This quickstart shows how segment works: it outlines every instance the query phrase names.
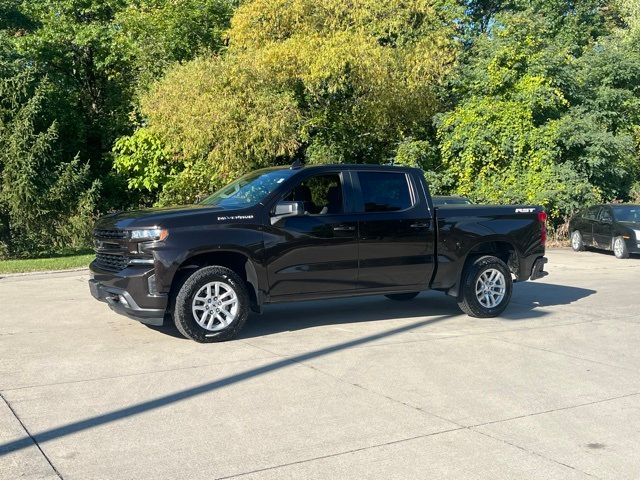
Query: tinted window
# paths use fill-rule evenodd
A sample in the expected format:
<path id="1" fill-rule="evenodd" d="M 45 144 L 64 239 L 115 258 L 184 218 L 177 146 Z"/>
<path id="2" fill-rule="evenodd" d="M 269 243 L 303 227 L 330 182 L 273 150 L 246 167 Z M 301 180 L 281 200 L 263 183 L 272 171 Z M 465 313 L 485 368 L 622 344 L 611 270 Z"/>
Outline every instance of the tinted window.
<path id="1" fill-rule="evenodd" d="M 411 200 L 409 187 L 405 173 L 379 172 L 359 172 L 358 176 L 362 192 L 365 212 L 376 212 L 395 211 L 407 209 L 411 206 Z"/>
<path id="2" fill-rule="evenodd" d="M 600 207 L 592 207 L 585 211 L 583 218 L 590 220 L 595 220 L 599 211 Z"/>
<path id="3" fill-rule="evenodd" d="M 612 221 L 612 217 L 610 212 L 609 209 L 605 208 L 603 208 L 600 213 L 599 218 L 600 221 Z"/>
<path id="4" fill-rule="evenodd" d="M 304 203 L 304 213 L 308 215 L 318 215 L 343 213 L 343 203 L 342 186 L 339 174 L 324 174 L 310 177 L 304 180 L 282 198 L 286 201 L 295 201 Z"/>

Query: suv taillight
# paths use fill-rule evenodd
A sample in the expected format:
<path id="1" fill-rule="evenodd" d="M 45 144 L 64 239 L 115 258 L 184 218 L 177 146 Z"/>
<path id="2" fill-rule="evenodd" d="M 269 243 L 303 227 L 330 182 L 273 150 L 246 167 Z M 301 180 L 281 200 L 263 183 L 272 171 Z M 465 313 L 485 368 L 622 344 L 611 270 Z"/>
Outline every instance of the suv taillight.
<path id="1" fill-rule="evenodd" d="M 547 244 L 546 243 L 547 237 L 547 229 L 546 224 L 547 216 L 546 212 L 542 211 L 540 211 L 537 215 L 539 221 L 541 225 L 541 240 L 543 245 Z"/>

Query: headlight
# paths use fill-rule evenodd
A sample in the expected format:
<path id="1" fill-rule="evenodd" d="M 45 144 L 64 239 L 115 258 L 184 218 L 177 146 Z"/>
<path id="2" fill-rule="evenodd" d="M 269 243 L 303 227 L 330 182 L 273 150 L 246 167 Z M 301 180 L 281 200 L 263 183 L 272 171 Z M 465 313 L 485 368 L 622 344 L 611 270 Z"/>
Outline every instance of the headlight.
<path id="1" fill-rule="evenodd" d="M 166 239 L 168 235 L 168 230 L 159 228 L 151 228 L 148 229 L 131 230 L 131 239 L 134 240 L 146 240 L 144 241 L 162 240 Z"/>
<path id="2" fill-rule="evenodd" d="M 640 230 L 634 230 L 636 238 L 636 241 L 640 242 Z"/>

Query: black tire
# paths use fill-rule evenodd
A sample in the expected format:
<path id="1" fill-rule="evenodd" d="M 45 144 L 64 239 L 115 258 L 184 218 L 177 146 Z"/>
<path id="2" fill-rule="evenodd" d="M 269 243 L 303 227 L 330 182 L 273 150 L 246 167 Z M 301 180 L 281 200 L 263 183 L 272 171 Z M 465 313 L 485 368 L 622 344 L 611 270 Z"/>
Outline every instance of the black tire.
<path id="1" fill-rule="evenodd" d="M 577 252 L 586 250 L 585 249 L 585 247 L 581 233 L 577 230 L 575 230 L 571 235 L 571 245 L 573 250 Z"/>
<path id="2" fill-rule="evenodd" d="M 407 293 L 391 294 L 385 295 L 388 299 L 396 301 L 408 301 L 413 299 L 418 296 L 419 292 L 411 292 Z"/>
<path id="3" fill-rule="evenodd" d="M 512 288 L 513 284 L 510 270 L 504 262 L 498 258 L 493 256 L 481 256 L 469 260 L 463 273 L 461 289 L 458 305 L 463 312 L 470 316 L 480 318 L 488 318 L 497 316 L 503 312 L 509 303 L 512 292 Z M 504 281 L 504 286 L 505 290 L 504 295 L 498 304 L 490 308 L 481 303 L 476 294 L 476 285 L 481 275 L 485 272 L 492 269 L 496 270 L 502 274 Z"/>
<path id="4" fill-rule="evenodd" d="M 629 252 L 625 241 L 623 237 L 619 236 L 612 239 L 612 243 L 611 246 L 613 251 L 616 258 L 621 259 L 625 259 L 629 258 Z M 616 242 L 619 242 L 620 247 L 616 249 Z"/>
<path id="5" fill-rule="evenodd" d="M 173 315 L 175 324 L 179 332 L 186 337 L 200 343 L 222 342 L 236 337 L 246 322 L 250 311 L 250 300 L 244 283 L 240 277 L 230 269 L 219 266 L 209 266 L 197 270 L 190 276 L 186 280 L 179 290 L 175 300 L 174 314 Z M 212 282 L 222 282 L 231 287 L 238 300 L 238 310 L 235 317 L 231 323 L 223 329 L 216 331 L 208 330 L 198 324 L 192 312 L 192 304 L 194 297 L 201 288 Z"/>

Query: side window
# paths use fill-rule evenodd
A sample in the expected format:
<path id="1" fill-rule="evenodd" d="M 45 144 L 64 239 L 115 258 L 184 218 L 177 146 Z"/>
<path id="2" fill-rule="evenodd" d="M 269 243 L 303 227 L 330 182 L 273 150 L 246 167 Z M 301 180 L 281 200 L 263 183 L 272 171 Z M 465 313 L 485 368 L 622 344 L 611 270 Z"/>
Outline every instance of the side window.
<path id="1" fill-rule="evenodd" d="M 314 215 L 337 214 L 344 212 L 342 188 L 342 183 L 339 174 L 324 174 L 310 177 L 304 180 L 286 195 L 282 199 L 286 201 L 295 201 L 304 203 L 304 213 L 307 215 Z"/>
<path id="2" fill-rule="evenodd" d="M 404 173 L 386 172 L 358 172 L 358 176 L 362 192 L 364 207 L 365 212 L 382 212 L 403 210 L 412 206 L 411 201 L 411 197 L 406 175 Z"/>
<path id="3" fill-rule="evenodd" d="M 595 220 L 598 214 L 600 207 L 590 207 L 585 213 L 583 218 L 587 219 L 588 220 Z"/>
<path id="4" fill-rule="evenodd" d="M 612 217 L 610 212 L 607 208 L 603 208 L 600 213 L 599 218 L 600 221 L 605 221 L 609 222 L 612 221 Z"/>

